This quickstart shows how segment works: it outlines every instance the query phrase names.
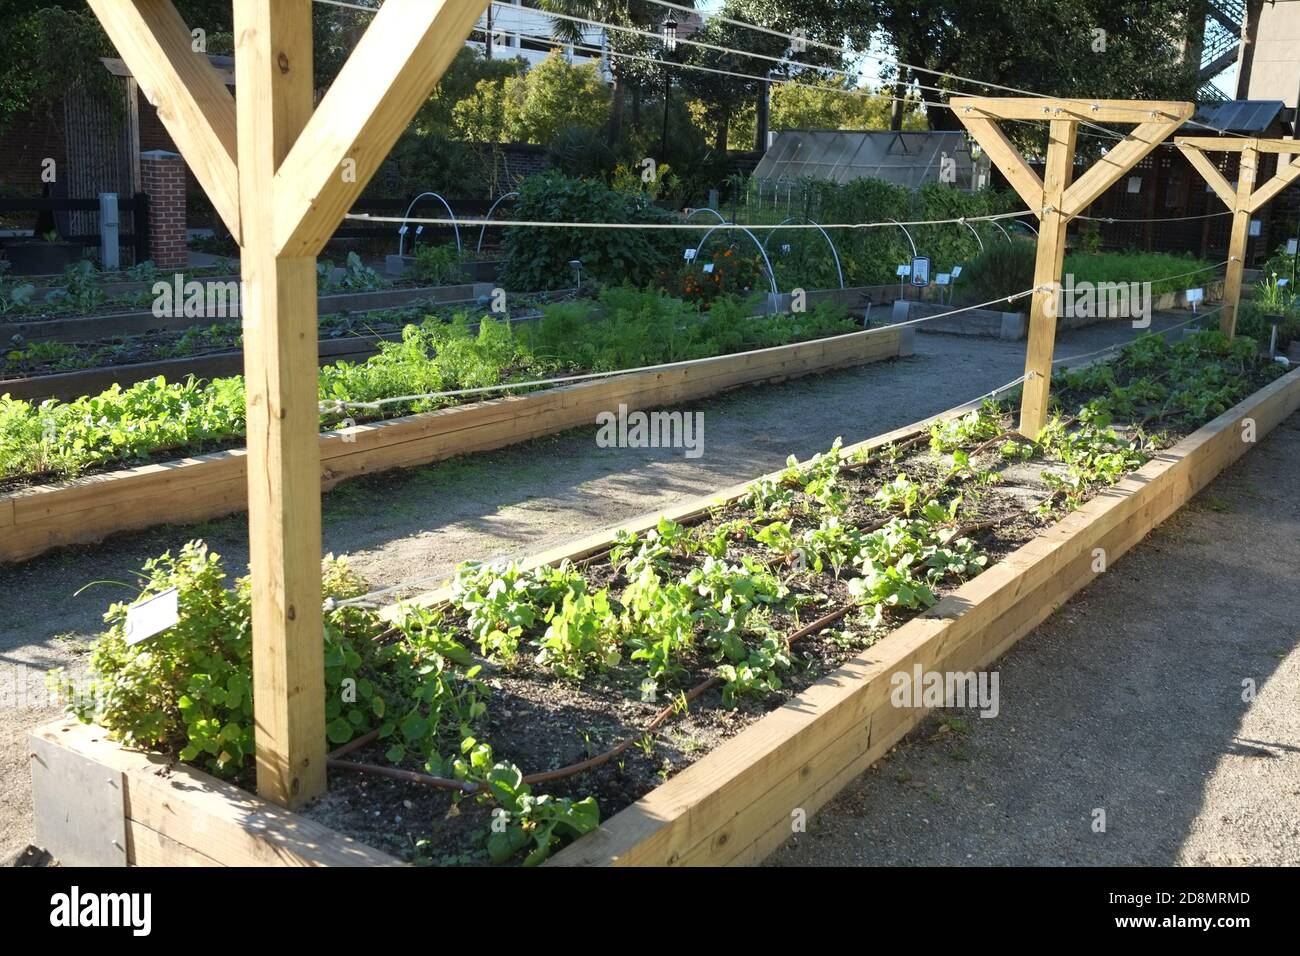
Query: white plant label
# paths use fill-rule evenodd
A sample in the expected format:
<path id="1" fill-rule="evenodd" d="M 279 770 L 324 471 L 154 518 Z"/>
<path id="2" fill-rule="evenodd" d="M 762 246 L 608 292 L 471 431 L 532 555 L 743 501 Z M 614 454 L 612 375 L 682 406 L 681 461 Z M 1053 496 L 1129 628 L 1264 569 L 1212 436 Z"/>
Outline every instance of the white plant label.
<path id="1" fill-rule="evenodd" d="M 896 271 L 896 275 L 901 278 L 909 276 L 911 272 L 911 265 L 899 265 Z"/>
<path id="2" fill-rule="evenodd" d="M 128 646 L 137 644 L 175 625 L 179 621 L 178 590 L 175 586 L 128 608 L 123 636 Z"/>
<path id="3" fill-rule="evenodd" d="M 692 248 L 685 249 L 684 257 L 685 261 L 690 262 L 694 260 L 698 249 Z"/>
<path id="4" fill-rule="evenodd" d="M 706 263 L 703 267 L 703 271 L 706 273 L 712 273 L 714 270 L 714 263 Z"/>
<path id="5" fill-rule="evenodd" d="M 952 277 L 950 273 L 940 273 L 935 276 L 935 283 L 940 286 L 946 286 L 950 284 Z"/>
<path id="6" fill-rule="evenodd" d="M 1287 241 L 1287 255 L 1297 255 L 1297 240 L 1293 238 Z"/>
<path id="7" fill-rule="evenodd" d="M 963 267 L 959 265 L 952 266 L 951 275 L 954 280 L 960 277 Z"/>

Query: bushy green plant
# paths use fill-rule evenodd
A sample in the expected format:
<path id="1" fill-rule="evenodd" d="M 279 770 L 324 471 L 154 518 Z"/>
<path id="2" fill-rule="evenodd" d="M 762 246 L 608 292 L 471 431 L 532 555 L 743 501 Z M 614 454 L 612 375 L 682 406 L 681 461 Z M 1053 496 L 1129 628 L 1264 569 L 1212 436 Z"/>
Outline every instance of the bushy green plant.
<path id="1" fill-rule="evenodd" d="M 566 176 L 604 181 L 609 179 L 615 167 L 615 157 L 603 130 L 587 125 L 567 126 L 549 141 L 547 156 L 551 167 Z M 625 189 L 626 193 L 640 190 Z"/>
<path id="2" fill-rule="evenodd" d="M 244 398 L 242 378 L 220 379 L 205 384 L 191 378 L 184 383 L 169 384 L 160 376 L 123 389 L 117 383 L 101 393 L 65 403 L 49 399 L 36 405 L 0 395 L 0 479 L 19 475 L 42 476 L 68 476 L 106 462 L 142 461 L 155 453 L 243 435 L 244 429 Z"/>
<path id="3" fill-rule="evenodd" d="M 510 227 L 504 232 L 504 278 L 508 287 L 543 290 L 573 285 L 572 260 L 581 260 L 584 276 L 606 283 L 628 282 L 640 286 L 653 282 L 681 253 L 671 230 Z M 671 218 L 641 195 L 616 191 L 598 180 L 569 178 L 554 170 L 529 176 L 522 185 L 515 209 L 516 218 L 527 221 L 622 223 L 667 223 Z"/>
<path id="4" fill-rule="evenodd" d="M 416 247 L 412 269 L 413 277 L 421 283 L 433 286 L 463 282 L 466 274 L 462 266 L 465 257 L 454 244 L 447 243 L 439 245 L 426 244 Z"/>
<path id="5" fill-rule="evenodd" d="M 990 243 L 969 265 L 962 275 L 963 299 L 973 303 L 990 302 L 1031 288 L 1033 284 L 1036 245 L 1033 241 L 1017 238 L 1009 242 L 1002 241 Z M 1022 308 L 1029 299 L 1020 300 Z"/>
<path id="6" fill-rule="evenodd" d="M 392 284 L 372 267 L 365 265 L 359 254 L 354 251 L 348 253 L 341 275 L 334 275 L 335 267 L 330 260 L 322 260 L 317 263 L 318 285 L 320 293 L 331 293 L 343 291 L 353 292 L 372 291 L 388 287 Z"/>
<path id="7" fill-rule="evenodd" d="M 465 562 L 458 567 L 453 585 L 452 604 L 467 616 L 467 629 L 478 642 L 483 655 L 489 659 L 508 662 L 517 654 L 521 641 L 535 636 L 557 608 L 568 600 L 586 594 L 586 584 L 583 577 L 566 564 L 526 571 L 517 564 L 487 565 L 476 562 Z"/>
<path id="8" fill-rule="evenodd" d="M 483 788 L 482 799 L 493 799 L 497 804 L 494 823 L 487 841 L 488 854 L 494 863 L 505 863 L 532 846 L 521 863 L 526 867 L 543 863 L 560 843 L 575 839 L 596 828 L 600 820 L 599 808 L 593 796 L 577 800 L 534 794 L 515 764 L 495 760 L 491 746 L 468 737 L 463 744 L 464 756 L 455 763 L 455 777 Z"/>
<path id="9" fill-rule="evenodd" d="M 79 687 L 67 674 L 56 670 L 51 677 L 73 715 L 84 722 L 98 724 L 126 745 L 166 750 L 215 773 L 228 777 L 250 763 L 254 752 L 250 584 L 243 578 L 229 588 L 220 557 L 198 541 L 191 541 L 175 555 L 169 552 L 146 563 L 139 601 L 175 587 L 180 617 L 174 626 L 142 642 L 128 645 L 126 630 L 128 610 L 135 601 L 114 603 L 104 615 L 108 628 L 92 646 L 87 684 Z M 380 652 L 373 639 L 385 626 L 376 615 L 346 606 L 327 612 L 324 633 L 328 738 L 337 745 L 368 729 L 384 712 L 384 697 L 376 691 L 373 672 Z M 323 565 L 322 591 L 327 599 L 344 600 L 364 591 L 365 585 L 340 562 L 328 558 Z"/>

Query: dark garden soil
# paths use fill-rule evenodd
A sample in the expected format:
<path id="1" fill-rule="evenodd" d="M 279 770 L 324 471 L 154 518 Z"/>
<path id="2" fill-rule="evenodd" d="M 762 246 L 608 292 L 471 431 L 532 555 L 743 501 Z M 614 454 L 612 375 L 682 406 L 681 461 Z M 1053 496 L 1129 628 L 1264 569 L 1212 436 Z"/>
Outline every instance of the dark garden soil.
<path id="1" fill-rule="evenodd" d="M 854 606 L 844 617 L 790 645 L 792 664 L 779 691 L 761 697 L 743 696 L 727 708 L 715 682 L 650 733 L 646 729 L 675 694 L 691 691 L 716 672 L 716 661 L 697 644 L 681 661 L 687 672 L 654 700 L 642 699 L 643 667 L 628 662 L 577 681 L 564 681 L 532 661 L 525 645 L 513 667 L 486 665 L 482 678 L 491 688 L 486 715 L 475 729 L 477 738 L 492 743 L 495 759 L 516 764 L 525 775 L 551 771 L 591 759 L 627 741 L 635 742 L 617 757 L 589 771 L 534 786 L 536 792 L 577 799 L 594 795 L 606 820 L 890 633 L 921 611 L 890 608 L 878 626 Z M 970 474 L 944 482 L 948 471 L 922 434 L 895 447 L 896 455 L 873 452 L 866 464 L 845 466 L 839 479 L 850 503 L 840 521 L 868 532 L 882 525 L 889 515 L 870 499 L 900 472 L 950 498 L 959 491 L 962 502 L 950 526 L 958 529 L 956 537 L 970 537 L 991 566 L 1042 532 L 1065 512 L 1063 493 L 1042 475 L 1066 473 L 1063 465 L 1040 459 L 1025 461 L 1001 453 L 1007 434 L 973 445 Z M 309 816 L 347 835 L 412 862 L 439 865 L 488 863 L 485 841 L 492 819 L 490 806 L 446 789 L 334 770 L 328 795 L 307 811 Z M 857 571 L 849 566 L 838 574 L 796 570 L 766 546 L 737 533 L 724 556 L 732 564 L 745 558 L 780 571 L 791 598 L 770 610 L 767 622 L 787 637 L 834 610 L 854 605 L 847 584 Z M 1145 439 L 1146 454 L 1168 447 L 1204 423 L 1183 415 L 1164 414 L 1157 434 L 1115 424 L 1122 441 Z M 605 587 L 616 596 L 631 582 L 606 554 L 583 562 L 589 590 Z M 725 525 L 755 522 L 754 507 L 745 501 L 718 509 L 693 525 L 704 538 Z M 387 744 L 380 741 L 346 755 L 348 761 L 384 765 Z M 795 513 L 790 523 L 796 532 L 817 527 L 817 517 Z M 1252 392 L 1274 376 L 1262 367 L 1248 375 Z M 961 587 L 962 580 L 947 579 L 933 590 L 939 599 Z M 1078 493 L 1069 504 L 1075 508 L 1105 488 L 1097 484 Z M 684 577 L 697 558 L 672 558 L 672 571 Z M 1065 407 L 1078 407 L 1089 394 L 1061 392 Z M 1157 407 L 1139 407 L 1130 420 L 1155 419 Z M 1014 428 L 1011 412 L 1003 411 L 1004 433 Z"/>

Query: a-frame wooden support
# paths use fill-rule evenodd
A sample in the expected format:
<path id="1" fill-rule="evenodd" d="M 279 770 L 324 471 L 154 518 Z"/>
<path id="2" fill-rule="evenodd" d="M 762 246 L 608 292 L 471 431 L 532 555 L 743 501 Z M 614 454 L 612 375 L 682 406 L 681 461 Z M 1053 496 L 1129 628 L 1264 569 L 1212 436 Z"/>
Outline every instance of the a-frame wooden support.
<path id="1" fill-rule="evenodd" d="M 1194 113 L 1193 103 L 1103 100 L 1095 101 L 1023 97 L 953 97 L 950 102 L 954 112 L 1040 221 L 1019 431 L 1032 439 L 1046 425 L 1056 326 L 1056 311 L 1068 224 Z M 1072 181 L 1078 123 L 1135 124 L 1135 128 L 1080 177 Z M 1044 175 L 1041 179 L 998 126 L 998 120 L 1049 121 L 1049 140 Z"/>
<path id="2" fill-rule="evenodd" d="M 324 792 L 326 745 L 320 565 L 321 537 L 318 431 L 316 274 L 314 259 L 462 46 L 488 0 L 386 0 L 318 108 L 313 109 L 312 0 L 234 0 L 236 91 L 233 99 L 205 57 L 193 51 L 190 31 L 170 0 L 88 0 L 93 10 L 241 247 L 245 357 L 257 780 L 259 794 L 284 806 L 298 806 Z"/>
<path id="3" fill-rule="evenodd" d="M 1175 142 L 1179 149 L 1233 214 L 1220 324 L 1221 330 L 1230 337 L 1235 334 L 1251 217 L 1261 208 L 1300 176 L 1300 140 L 1223 137 L 1178 137 Z M 1293 158 L 1289 164 L 1280 168 L 1268 183 L 1257 187 L 1260 153 L 1291 154 Z M 1206 152 L 1240 152 L 1239 172 L 1235 189 Z"/>

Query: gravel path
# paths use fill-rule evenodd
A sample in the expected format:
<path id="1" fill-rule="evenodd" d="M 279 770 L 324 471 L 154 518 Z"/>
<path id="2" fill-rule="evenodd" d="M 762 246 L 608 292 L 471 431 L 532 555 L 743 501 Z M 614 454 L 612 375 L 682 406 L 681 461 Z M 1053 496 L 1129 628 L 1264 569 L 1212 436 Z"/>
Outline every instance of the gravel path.
<path id="1" fill-rule="evenodd" d="M 775 865 L 1297 865 L 1300 861 L 1300 636 L 1295 610 L 1300 582 L 1300 514 L 1296 478 L 1300 465 L 1300 420 L 1298 413 L 998 662 L 1001 712 L 993 719 L 953 710 L 927 721 L 812 819 L 807 834 L 793 840 L 770 860 Z M 1252 703 L 1243 701 L 1243 681 L 1252 680 L 1258 693 Z M 1097 808 L 1105 810 L 1105 833 L 1092 830 Z"/>
<path id="2" fill-rule="evenodd" d="M 767 387 L 742 390 L 690 407 L 705 412 L 704 455 L 687 460 L 679 449 L 602 449 L 594 446 L 594 429 L 582 429 L 516 447 L 345 484 L 324 497 L 325 549 L 350 555 L 354 567 L 380 588 L 424 577 L 442 579 L 459 561 L 523 555 L 779 467 L 791 452 L 802 458 L 828 447 L 837 435 L 852 441 L 900 427 L 980 395 L 1017 377 L 1023 369 L 1024 343 L 922 333 L 913 357 Z M 247 558 L 245 518 L 235 516 L 201 524 L 117 536 L 96 547 L 66 549 L 20 565 L 0 567 L 0 858 L 31 841 L 31 813 L 25 737 L 31 726 L 57 715 L 44 698 L 44 671 L 53 666 L 77 668 L 109 602 L 130 595 L 121 587 L 101 585 L 75 593 L 90 581 L 130 581 L 145 559 L 201 536 L 241 574 Z M 1134 336 L 1129 326 L 1099 326 L 1060 334 L 1057 355 L 1080 355 Z M 1157 315 L 1157 329 L 1183 318 Z"/>

